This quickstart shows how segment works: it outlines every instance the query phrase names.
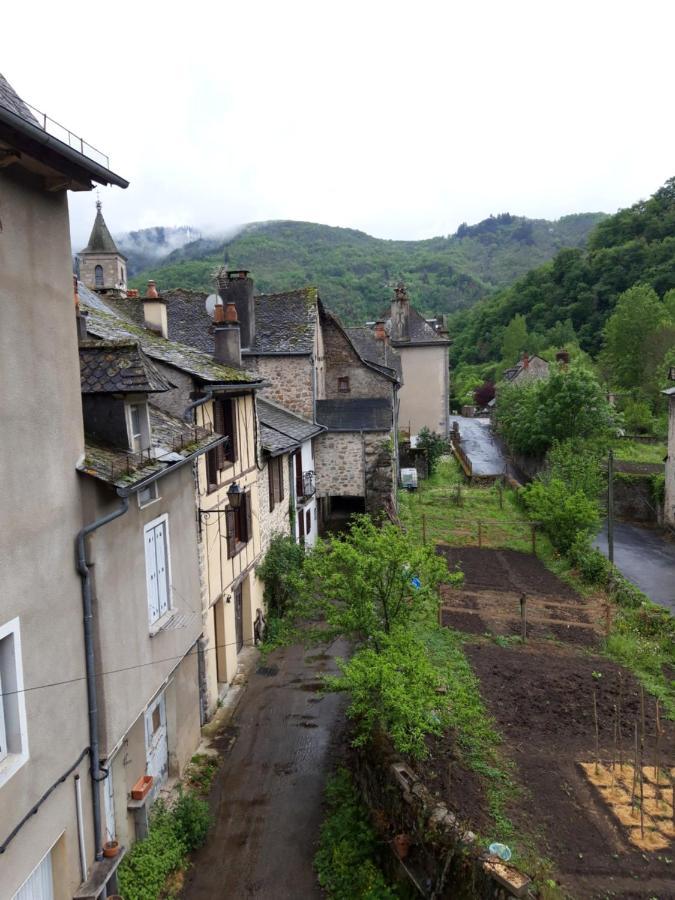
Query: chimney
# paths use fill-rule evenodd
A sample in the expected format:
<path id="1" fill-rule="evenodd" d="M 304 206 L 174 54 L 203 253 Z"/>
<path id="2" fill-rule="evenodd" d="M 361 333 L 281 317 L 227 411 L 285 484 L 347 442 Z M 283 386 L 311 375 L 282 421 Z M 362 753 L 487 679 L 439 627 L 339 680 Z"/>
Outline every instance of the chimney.
<path id="1" fill-rule="evenodd" d="M 556 361 L 562 368 L 566 368 L 568 365 L 570 360 L 570 356 L 569 352 L 564 349 L 560 349 L 556 354 Z"/>
<path id="2" fill-rule="evenodd" d="M 88 337 L 87 332 L 87 318 L 88 314 L 86 311 L 82 311 L 79 304 L 78 281 L 77 276 L 73 274 L 73 286 L 76 315 L 76 323 L 78 342 L 86 341 Z"/>
<path id="3" fill-rule="evenodd" d="M 395 289 L 394 296 L 391 303 L 391 331 L 390 336 L 393 341 L 405 341 L 409 340 L 409 311 L 410 307 L 408 295 L 404 284 L 400 282 Z"/>
<path id="4" fill-rule="evenodd" d="M 168 321 L 165 301 L 158 293 L 155 281 L 151 279 L 148 283 L 146 293 L 143 299 L 143 307 L 145 323 L 146 328 L 163 337 L 168 339 Z"/>
<path id="5" fill-rule="evenodd" d="M 523 369 L 528 369 L 530 360 L 529 361 L 529 356 L 527 352 L 524 352 L 522 356 L 522 365 Z"/>
<path id="6" fill-rule="evenodd" d="M 219 292 L 225 304 L 233 302 L 235 306 L 241 333 L 241 347 L 250 348 L 255 340 L 255 316 L 254 283 L 247 270 L 229 270 L 224 273 L 221 269 L 218 279 Z"/>
<path id="7" fill-rule="evenodd" d="M 375 324 L 374 330 L 374 334 L 375 340 L 380 341 L 387 341 L 387 336 L 385 328 L 385 324 L 383 320 L 378 320 Z"/>
<path id="8" fill-rule="evenodd" d="M 236 306 L 230 299 L 225 307 L 221 304 L 216 304 L 214 312 L 214 336 L 215 340 L 214 353 L 215 361 L 225 366 L 241 367 L 241 344 L 240 325 L 238 319 Z"/>

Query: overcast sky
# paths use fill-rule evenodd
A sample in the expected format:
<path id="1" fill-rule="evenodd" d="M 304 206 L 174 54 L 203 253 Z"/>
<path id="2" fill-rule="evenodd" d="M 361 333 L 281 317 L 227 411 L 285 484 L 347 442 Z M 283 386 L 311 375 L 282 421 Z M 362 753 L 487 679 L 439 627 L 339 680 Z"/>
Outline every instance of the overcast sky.
<path id="1" fill-rule="evenodd" d="M 564 0 L 484 0 L 431 2 L 387 0 L 200 2 L 43 3 L 10 4 L 3 12 L 0 69 L 23 98 L 109 154 L 112 169 L 132 182 L 128 190 L 101 189 L 105 217 L 113 232 L 153 225 L 191 225 L 219 232 L 245 222 L 286 218 L 355 227 L 380 237 L 419 238 L 454 232 L 462 220 L 471 223 L 501 211 L 548 218 L 579 211 L 614 211 L 652 193 L 675 172 L 675 140 L 673 44 L 675 5 L 669 0 Z M 75 250 L 86 241 L 95 209 L 92 194 L 70 194 Z"/>

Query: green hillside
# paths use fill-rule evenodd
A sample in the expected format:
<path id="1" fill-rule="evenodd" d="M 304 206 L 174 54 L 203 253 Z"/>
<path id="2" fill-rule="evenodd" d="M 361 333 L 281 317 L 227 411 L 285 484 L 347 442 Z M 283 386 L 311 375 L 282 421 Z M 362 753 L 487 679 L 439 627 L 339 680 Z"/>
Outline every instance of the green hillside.
<path id="1" fill-rule="evenodd" d="M 602 220 L 589 237 L 587 248 L 563 249 L 550 261 L 532 271 L 509 287 L 453 318 L 451 330 L 455 339 L 452 352 L 454 363 L 482 363 L 501 359 L 506 329 L 516 316 L 523 316 L 528 336 L 528 350 L 537 352 L 554 343 L 576 337 L 581 349 L 595 356 L 603 346 L 603 329 L 621 294 L 638 283 L 650 286 L 660 298 L 675 285 L 675 177 L 651 197 Z"/>
<path id="2" fill-rule="evenodd" d="M 150 277 L 155 279 L 163 290 L 175 287 L 213 290 L 212 271 L 225 261 L 229 267 L 251 269 L 259 291 L 279 291 L 312 283 L 318 285 L 324 299 L 348 322 L 353 323 L 377 316 L 387 302 L 393 283 L 403 278 L 417 307 L 426 314 L 449 313 L 470 306 L 486 294 L 509 284 L 532 268 L 551 258 L 562 247 L 582 247 L 591 229 L 603 218 L 602 212 L 568 216 L 555 221 L 532 220 L 506 213 L 473 226 L 461 225 L 455 235 L 418 241 L 381 240 L 355 230 L 302 222 L 284 221 L 250 225 L 229 241 L 202 239 L 175 251 L 158 265 L 132 278 L 132 286 L 142 288 Z"/>

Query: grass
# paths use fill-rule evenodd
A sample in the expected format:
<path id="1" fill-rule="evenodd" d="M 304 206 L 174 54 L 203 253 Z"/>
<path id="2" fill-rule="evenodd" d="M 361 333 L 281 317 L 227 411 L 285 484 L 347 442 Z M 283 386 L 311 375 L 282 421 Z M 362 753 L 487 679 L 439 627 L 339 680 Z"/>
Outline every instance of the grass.
<path id="1" fill-rule="evenodd" d="M 667 446 L 665 442 L 653 444 L 620 440 L 614 445 L 614 453 L 615 459 L 628 462 L 643 463 L 663 464 L 664 458 L 667 454 Z"/>

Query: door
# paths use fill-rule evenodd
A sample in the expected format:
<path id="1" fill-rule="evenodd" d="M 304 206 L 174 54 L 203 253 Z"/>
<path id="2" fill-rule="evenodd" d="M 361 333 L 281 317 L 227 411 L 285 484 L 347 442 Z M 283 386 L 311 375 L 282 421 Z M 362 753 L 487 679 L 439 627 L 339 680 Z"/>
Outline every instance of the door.
<path id="1" fill-rule="evenodd" d="M 49 852 L 21 887 L 14 895 L 12 900 L 54 900 L 54 891 L 52 867 L 51 852 Z"/>
<path id="2" fill-rule="evenodd" d="M 165 697 L 163 693 L 147 709 L 145 715 L 146 745 L 146 768 L 147 774 L 152 775 L 154 779 L 152 793 L 155 794 L 161 785 L 165 782 L 168 775 L 168 740 L 167 733 Z"/>
<path id="3" fill-rule="evenodd" d="M 237 652 L 238 654 L 240 652 L 243 646 L 243 595 L 242 586 L 241 584 L 234 590 L 235 616 L 236 644 Z"/>

